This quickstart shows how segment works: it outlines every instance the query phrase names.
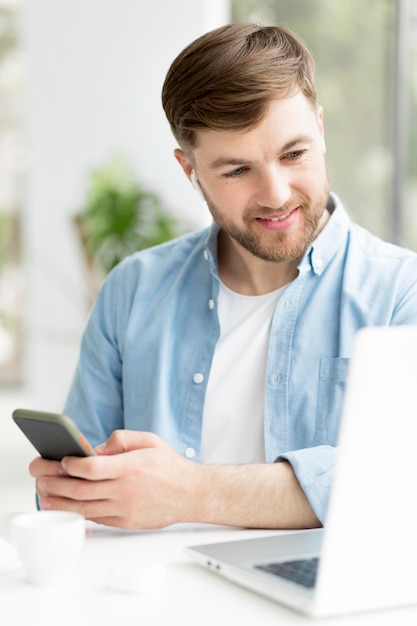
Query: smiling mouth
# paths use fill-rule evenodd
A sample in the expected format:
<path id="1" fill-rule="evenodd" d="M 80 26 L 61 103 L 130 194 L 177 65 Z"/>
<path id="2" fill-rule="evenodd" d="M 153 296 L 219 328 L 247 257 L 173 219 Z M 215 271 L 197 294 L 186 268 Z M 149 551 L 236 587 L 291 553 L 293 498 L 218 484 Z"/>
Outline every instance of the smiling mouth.
<path id="1" fill-rule="evenodd" d="M 295 225 L 297 221 L 297 216 L 298 216 L 300 207 L 296 207 L 284 213 L 261 216 L 255 218 L 255 221 L 262 227 L 267 230 L 276 232 L 281 231 L 286 231 Z"/>
<path id="2" fill-rule="evenodd" d="M 264 221 L 275 222 L 279 222 L 283 221 L 289 217 L 298 207 L 295 207 L 295 208 L 279 215 L 267 216 L 260 216 L 256 218 L 257 220 Z"/>
<path id="3" fill-rule="evenodd" d="M 278 217 L 260 217 L 256 219 L 264 220 L 272 222 L 277 222 L 282 221 L 287 218 L 290 214 L 291 212 L 287 213 L 286 213 Z"/>

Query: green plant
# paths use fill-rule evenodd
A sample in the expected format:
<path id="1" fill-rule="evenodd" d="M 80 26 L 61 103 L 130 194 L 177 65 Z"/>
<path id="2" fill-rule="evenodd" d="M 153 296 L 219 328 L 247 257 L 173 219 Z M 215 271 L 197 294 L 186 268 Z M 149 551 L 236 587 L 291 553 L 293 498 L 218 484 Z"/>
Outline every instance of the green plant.
<path id="1" fill-rule="evenodd" d="M 86 199 L 84 206 L 76 217 L 76 221 L 85 250 L 90 263 L 107 273 L 126 256 L 136 251 L 165 242 L 184 232 L 177 220 L 165 209 L 157 195 L 142 188 L 127 160 L 119 156 L 113 156 L 104 166 L 95 169 L 88 175 Z"/>

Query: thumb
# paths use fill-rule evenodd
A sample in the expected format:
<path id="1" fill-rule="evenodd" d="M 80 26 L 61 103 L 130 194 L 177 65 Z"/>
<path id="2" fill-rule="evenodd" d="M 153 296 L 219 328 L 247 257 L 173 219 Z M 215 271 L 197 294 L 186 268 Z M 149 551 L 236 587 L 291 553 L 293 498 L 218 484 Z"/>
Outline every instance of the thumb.
<path id="1" fill-rule="evenodd" d="M 145 448 L 156 447 L 161 444 L 161 440 L 157 435 L 148 432 L 127 430 L 116 430 L 111 435 L 107 441 L 99 445 L 95 449 L 99 455 L 110 455 L 121 454 L 121 453 Z"/>

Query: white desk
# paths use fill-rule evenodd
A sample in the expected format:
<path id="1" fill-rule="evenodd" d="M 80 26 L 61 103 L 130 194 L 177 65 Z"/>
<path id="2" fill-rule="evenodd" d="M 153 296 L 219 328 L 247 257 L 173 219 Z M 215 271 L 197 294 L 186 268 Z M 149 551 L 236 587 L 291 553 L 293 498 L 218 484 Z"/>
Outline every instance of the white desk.
<path id="1" fill-rule="evenodd" d="M 181 525 L 154 532 L 126 532 L 89 524 L 88 535 L 76 579 L 70 589 L 36 588 L 25 582 L 23 570 L 18 570 L 0 575 L 0 603 L 2 624 L 24 624 L 28 626 L 108 626 L 162 626 L 173 624 L 184 626 L 276 626 L 316 624 L 322 626 L 417 626 L 417 607 L 338 618 L 313 621 L 260 596 L 220 578 L 190 561 L 182 550 L 187 545 L 263 535 L 271 531 L 242 530 L 203 525 Z M 123 567 L 144 567 L 153 564 L 162 564 L 166 576 L 154 590 L 129 593 L 107 589 L 106 582 L 112 573 Z M 0 536 L 8 540 L 10 514 L 0 514 Z"/>

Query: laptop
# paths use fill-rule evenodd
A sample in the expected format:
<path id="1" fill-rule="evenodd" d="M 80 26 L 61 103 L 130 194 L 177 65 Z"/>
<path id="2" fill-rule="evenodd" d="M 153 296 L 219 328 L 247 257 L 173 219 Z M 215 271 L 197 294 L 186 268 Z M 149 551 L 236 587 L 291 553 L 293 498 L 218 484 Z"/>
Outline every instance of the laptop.
<path id="1" fill-rule="evenodd" d="M 213 572 L 312 617 L 322 617 L 412 604 L 417 602 L 417 510 L 416 497 L 417 471 L 417 326 L 362 328 L 355 337 L 346 386 L 342 419 L 338 443 L 338 454 L 325 529 L 320 529 L 272 533 L 262 537 L 186 547 L 186 552 L 193 559 Z"/>

